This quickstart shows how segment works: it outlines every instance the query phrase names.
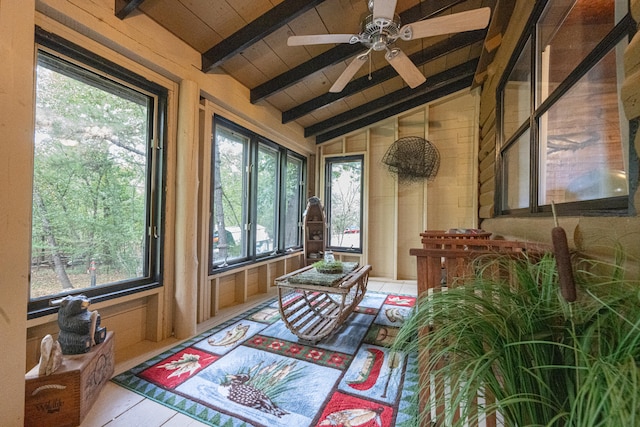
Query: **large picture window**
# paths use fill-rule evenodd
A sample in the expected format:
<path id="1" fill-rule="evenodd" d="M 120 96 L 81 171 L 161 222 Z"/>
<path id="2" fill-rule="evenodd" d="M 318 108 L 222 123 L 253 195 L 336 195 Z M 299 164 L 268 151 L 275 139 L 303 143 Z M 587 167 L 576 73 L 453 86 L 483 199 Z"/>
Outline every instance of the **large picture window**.
<path id="1" fill-rule="evenodd" d="M 304 173 L 305 161 L 303 157 L 258 135 L 219 117 L 215 117 L 212 157 L 212 173 L 210 270 L 212 274 L 219 269 L 245 262 L 252 262 L 260 258 L 279 255 L 289 249 L 301 247 L 301 217 L 304 189 Z"/>
<path id="2" fill-rule="evenodd" d="M 362 249 L 362 239 L 361 232 L 362 226 L 363 176 L 363 155 L 352 156 L 326 159 L 325 179 L 326 181 L 325 208 L 328 231 L 327 246 L 333 249 L 353 251 L 360 253 Z"/>
<path id="3" fill-rule="evenodd" d="M 500 85 L 498 103 L 501 121 L 500 162 L 501 187 L 499 205 L 501 214 L 527 214 L 551 211 L 551 204 L 557 204 L 561 213 L 583 213 L 594 212 L 620 214 L 629 207 L 630 162 L 635 162 L 630 144 L 630 124 L 622 111 L 619 95 L 624 76 L 623 53 L 632 30 L 626 1 L 561 0 L 538 3 L 534 10 L 528 31 L 523 35 L 507 73 Z"/>
<path id="4" fill-rule="evenodd" d="M 78 47 L 38 30 L 37 34 L 36 101 L 34 150 L 31 279 L 30 284 L 30 317 L 50 312 L 49 301 L 67 294 L 82 293 L 94 300 L 159 285 L 160 269 L 160 221 L 162 165 L 161 150 L 163 143 L 163 119 L 166 106 L 166 90 Z"/>

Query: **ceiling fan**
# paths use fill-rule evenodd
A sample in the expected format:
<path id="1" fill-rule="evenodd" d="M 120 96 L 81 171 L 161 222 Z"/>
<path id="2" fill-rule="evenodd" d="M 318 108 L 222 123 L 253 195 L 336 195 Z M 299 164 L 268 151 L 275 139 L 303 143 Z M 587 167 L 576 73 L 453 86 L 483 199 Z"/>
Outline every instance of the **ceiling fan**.
<path id="1" fill-rule="evenodd" d="M 385 51 L 385 58 L 412 89 L 425 82 L 426 78 L 406 54 L 393 44 L 399 39 L 410 40 L 458 32 L 475 30 L 484 28 L 488 25 L 490 16 L 490 8 L 487 7 L 424 20 L 401 26 L 399 17 L 395 12 L 397 0 L 368 0 L 368 6 L 371 13 L 362 21 L 360 34 L 329 34 L 290 36 L 287 41 L 289 46 L 336 43 L 362 43 L 369 50 L 356 56 L 330 88 L 330 92 L 340 92 L 370 57 L 371 51 Z"/>

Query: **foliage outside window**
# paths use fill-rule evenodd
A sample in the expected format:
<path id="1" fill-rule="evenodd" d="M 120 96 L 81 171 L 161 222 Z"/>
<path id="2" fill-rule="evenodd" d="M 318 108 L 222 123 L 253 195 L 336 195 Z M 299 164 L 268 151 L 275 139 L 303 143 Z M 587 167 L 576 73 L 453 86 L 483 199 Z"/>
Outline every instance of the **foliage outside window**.
<path id="1" fill-rule="evenodd" d="M 280 254 L 289 249 L 301 247 L 301 217 L 303 198 L 305 161 L 302 157 L 243 128 L 216 116 L 214 120 L 214 136 L 212 155 L 212 173 L 210 269 L 211 274 L 215 269 L 243 262 L 250 262 L 262 257 Z"/>
<path id="2" fill-rule="evenodd" d="M 30 315 L 47 314 L 49 300 L 71 293 L 82 293 L 94 299 L 159 284 L 160 207 L 161 153 L 153 144 L 162 145 L 161 122 L 166 102 L 166 90 L 107 61 L 51 35 L 44 36 L 39 32 L 36 39 L 39 43 L 37 52 L 33 187 L 32 244 L 30 295 Z"/>
<path id="3" fill-rule="evenodd" d="M 362 242 L 361 231 L 362 227 L 363 155 L 336 158 L 327 158 L 325 178 L 326 183 L 325 204 L 325 209 L 328 231 L 327 246 L 334 249 L 361 252 L 362 248 Z"/>
<path id="4" fill-rule="evenodd" d="M 552 204 L 564 205 L 562 212 L 583 212 L 592 211 L 625 212 L 629 203 L 629 169 L 632 153 L 629 142 L 630 124 L 624 117 L 618 95 L 624 76 L 623 55 L 631 28 L 626 1 L 592 2 L 588 0 L 564 0 L 538 3 L 533 13 L 529 31 L 524 34 L 499 90 L 501 174 L 500 213 L 507 214 L 549 212 Z"/>

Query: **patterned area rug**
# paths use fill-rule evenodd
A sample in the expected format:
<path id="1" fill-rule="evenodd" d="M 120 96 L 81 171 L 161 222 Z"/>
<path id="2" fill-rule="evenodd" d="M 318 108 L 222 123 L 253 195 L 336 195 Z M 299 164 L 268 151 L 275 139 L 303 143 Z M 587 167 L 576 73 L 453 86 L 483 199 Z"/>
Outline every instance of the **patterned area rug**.
<path id="1" fill-rule="evenodd" d="M 229 427 L 296 427 L 319 426 L 370 427 L 414 427 L 411 414 L 415 409 L 407 402 L 417 387 L 417 369 L 415 355 L 389 352 L 389 346 L 415 302 L 415 297 L 368 292 L 359 306 L 336 333 L 314 345 L 300 341 L 286 328 L 279 315 L 277 300 L 267 302 L 136 367 L 113 378 L 113 382 L 210 425 Z M 297 298 L 294 292 L 288 298 Z"/>

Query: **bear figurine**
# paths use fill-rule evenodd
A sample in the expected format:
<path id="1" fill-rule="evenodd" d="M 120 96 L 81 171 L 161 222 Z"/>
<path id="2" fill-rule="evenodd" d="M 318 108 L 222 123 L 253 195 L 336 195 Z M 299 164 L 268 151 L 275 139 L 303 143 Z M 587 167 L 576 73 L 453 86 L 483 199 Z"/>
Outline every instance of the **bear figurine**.
<path id="1" fill-rule="evenodd" d="M 74 354 L 80 354 L 88 352 L 93 345 L 103 342 L 106 337 L 106 328 L 100 326 L 100 314 L 96 311 L 89 311 L 90 300 L 85 295 L 79 295 L 75 296 L 68 296 L 61 300 L 58 315 L 58 325 L 60 329 L 58 338 L 63 354 L 67 355 Z"/>

